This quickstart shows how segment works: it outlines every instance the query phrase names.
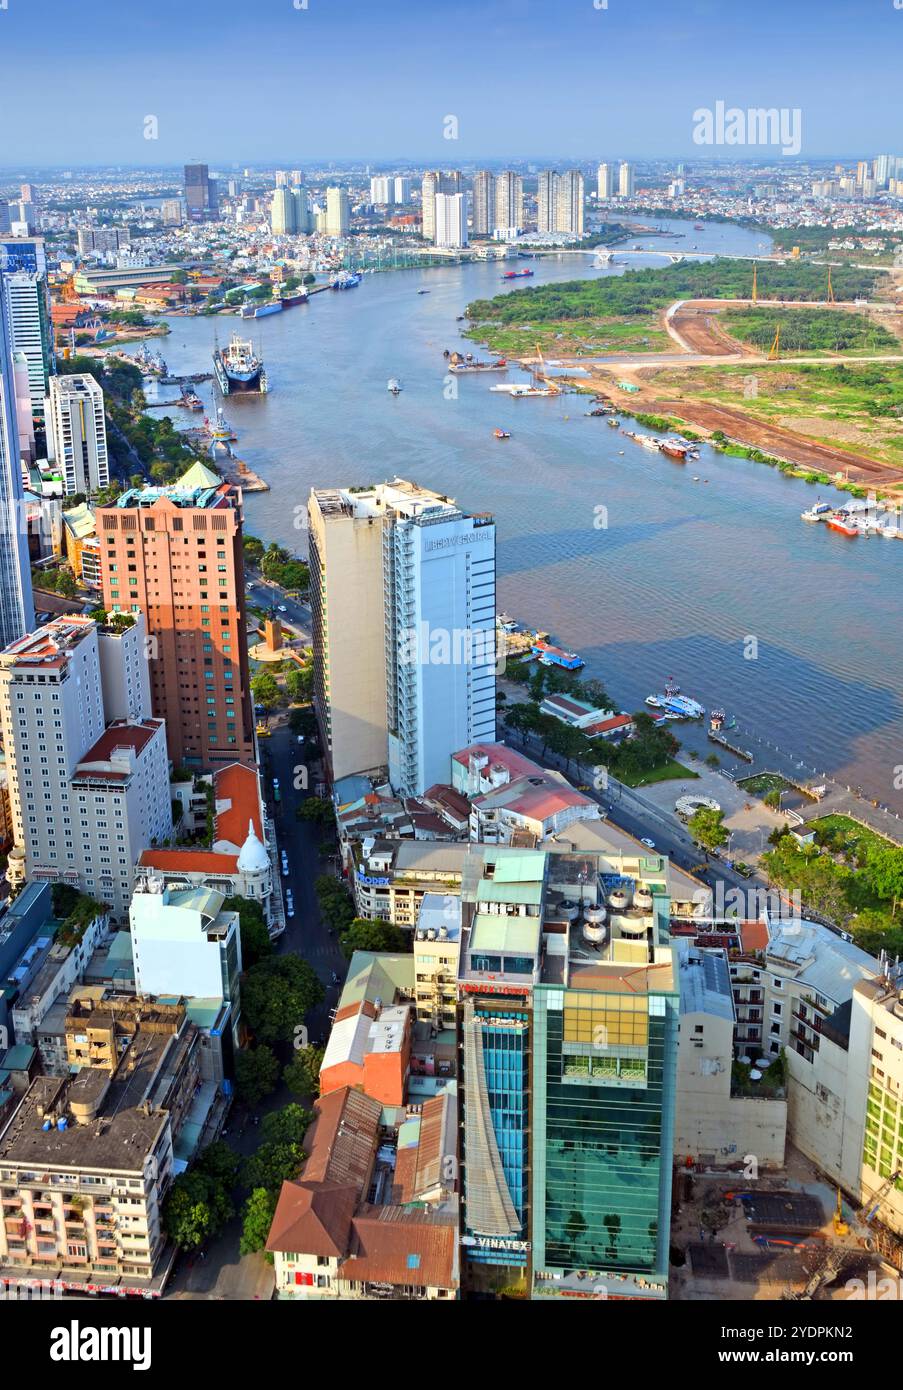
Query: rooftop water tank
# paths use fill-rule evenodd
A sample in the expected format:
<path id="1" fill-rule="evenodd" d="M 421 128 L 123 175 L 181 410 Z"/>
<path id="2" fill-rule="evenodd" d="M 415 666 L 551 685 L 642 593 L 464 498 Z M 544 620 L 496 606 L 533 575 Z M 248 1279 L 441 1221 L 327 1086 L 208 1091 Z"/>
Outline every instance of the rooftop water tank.
<path id="1" fill-rule="evenodd" d="M 626 910 L 630 905 L 631 897 L 631 893 L 626 887 L 617 887 L 608 894 L 607 901 L 610 908 L 620 911 Z"/>

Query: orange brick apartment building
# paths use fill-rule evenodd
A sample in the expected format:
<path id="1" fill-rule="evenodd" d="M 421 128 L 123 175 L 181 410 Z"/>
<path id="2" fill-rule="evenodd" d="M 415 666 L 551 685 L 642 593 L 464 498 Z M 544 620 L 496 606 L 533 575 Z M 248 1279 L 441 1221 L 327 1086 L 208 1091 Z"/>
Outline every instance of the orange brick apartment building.
<path id="1" fill-rule="evenodd" d="M 151 699 L 154 714 L 166 720 L 168 751 L 174 767 L 209 770 L 234 762 L 254 764 L 254 736 L 246 638 L 241 493 L 199 464 L 174 485 L 127 490 L 115 504 L 97 509 L 103 603 L 109 612 L 143 612 L 149 637 Z"/>

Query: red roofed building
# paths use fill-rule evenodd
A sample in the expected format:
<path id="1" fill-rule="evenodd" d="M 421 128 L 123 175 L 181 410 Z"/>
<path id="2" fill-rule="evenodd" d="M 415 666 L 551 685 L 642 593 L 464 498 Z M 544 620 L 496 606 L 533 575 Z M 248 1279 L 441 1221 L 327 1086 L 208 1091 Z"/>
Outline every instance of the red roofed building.
<path id="1" fill-rule="evenodd" d="M 510 844 L 513 836 L 526 833 L 540 840 L 563 829 L 577 820 L 599 819 L 599 804 L 575 790 L 560 773 L 547 769 L 502 744 L 478 744 L 451 755 L 453 788 L 470 799 L 470 840 L 477 842 Z"/>
<path id="2" fill-rule="evenodd" d="M 437 1202 L 417 1207 L 394 1204 L 395 1136 L 382 1129 L 383 1109 L 379 1102 L 347 1086 L 315 1101 L 315 1119 L 304 1138 L 304 1148 L 309 1156 L 299 1180 L 283 1183 L 266 1247 L 273 1254 L 278 1298 L 309 1300 L 392 1298 L 413 1300 L 456 1298 L 458 1285 L 458 1232 L 457 1195 L 439 1185 Z M 426 1126 L 427 1168 L 436 1156 L 436 1123 Z M 408 1144 L 406 1166 L 417 1171 L 417 1157 Z M 366 1201 L 383 1193 L 389 1198 L 383 1203 Z"/>
<path id="3" fill-rule="evenodd" d="M 264 838 L 258 777 L 255 770 L 236 763 L 222 769 L 212 776 L 215 814 L 214 842 L 210 849 L 147 848 L 142 852 L 137 868 L 137 878 L 144 879 L 153 874 L 169 885 L 203 886 L 218 890 L 229 896 L 240 895 L 260 904 L 267 922 L 272 921 L 274 871 Z"/>

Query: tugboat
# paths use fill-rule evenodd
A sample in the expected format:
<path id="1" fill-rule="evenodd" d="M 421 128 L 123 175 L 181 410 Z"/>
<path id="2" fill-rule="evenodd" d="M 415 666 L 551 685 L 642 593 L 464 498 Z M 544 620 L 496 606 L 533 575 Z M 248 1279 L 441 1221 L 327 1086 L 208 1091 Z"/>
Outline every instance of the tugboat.
<path id="1" fill-rule="evenodd" d="M 226 349 L 222 350 L 216 344 L 213 355 L 215 379 L 223 395 L 242 393 L 268 393 L 268 383 L 263 363 L 254 350 L 251 341 L 242 339 L 238 334 L 233 334 Z"/>

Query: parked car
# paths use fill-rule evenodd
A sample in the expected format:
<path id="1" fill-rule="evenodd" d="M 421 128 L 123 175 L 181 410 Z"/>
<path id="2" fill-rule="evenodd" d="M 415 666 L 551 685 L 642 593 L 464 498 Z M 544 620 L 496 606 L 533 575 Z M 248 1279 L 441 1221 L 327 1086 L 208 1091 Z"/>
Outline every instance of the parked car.
<path id="1" fill-rule="evenodd" d="M 656 845 L 652 839 L 643 837 L 641 840 L 641 843 L 648 847 L 654 849 Z"/>
<path id="2" fill-rule="evenodd" d="M 283 604 L 279 604 L 277 607 L 278 612 L 284 614 L 288 612 L 287 606 Z"/>

